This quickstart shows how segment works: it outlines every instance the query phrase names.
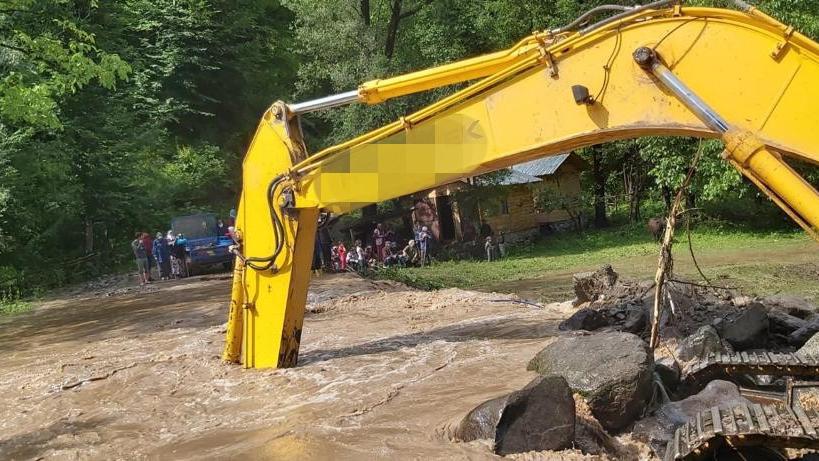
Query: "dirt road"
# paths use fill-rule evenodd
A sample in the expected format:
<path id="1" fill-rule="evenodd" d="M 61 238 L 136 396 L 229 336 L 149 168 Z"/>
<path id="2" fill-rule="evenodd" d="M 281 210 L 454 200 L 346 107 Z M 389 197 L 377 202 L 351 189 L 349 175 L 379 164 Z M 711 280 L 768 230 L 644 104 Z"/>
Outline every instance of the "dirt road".
<path id="1" fill-rule="evenodd" d="M 496 302 L 509 296 L 449 290 L 432 293 L 414 291 L 393 283 L 369 281 L 346 275 L 322 277 L 312 283 L 299 368 L 283 370 L 246 370 L 219 362 L 230 280 L 192 280 L 153 285 L 158 291 L 129 293 L 117 296 L 78 296 L 55 300 L 29 313 L 0 320 L 0 348 L 4 359 L 0 364 L 0 459 L 393 459 L 480 459 L 493 457 L 485 445 L 452 443 L 447 436 L 452 425 L 474 406 L 487 399 L 520 388 L 535 375 L 525 370 L 526 362 L 557 333 L 557 323 L 570 312 L 569 306 L 556 304 L 543 309 L 506 301 Z"/>

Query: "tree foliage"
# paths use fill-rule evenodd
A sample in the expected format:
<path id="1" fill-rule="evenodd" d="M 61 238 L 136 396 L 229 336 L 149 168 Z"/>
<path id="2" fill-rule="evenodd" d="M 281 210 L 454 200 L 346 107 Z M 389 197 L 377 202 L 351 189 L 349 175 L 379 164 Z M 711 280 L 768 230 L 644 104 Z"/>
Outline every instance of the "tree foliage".
<path id="1" fill-rule="evenodd" d="M 128 239 L 135 230 L 165 230 L 172 215 L 195 210 L 225 211 L 233 207 L 240 188 L 241 159 L 261 114 L 273 100 L 303 99 L 355 89 L 361 82 L 446 63 L 508 47 L 530 32 L 563 25 L 602 1 L 578 2 L 563 0 L 220 0 L 51 0 L 0 0 L 0 290 L 5 279 L 22 277 L 32 284 L 56 284 L 112 267 L 128 257 Z M 699 143 L 687 138 L 648 138 L 600 147 L 601 176 L 586 183 L 603 182 L 604 195 L 629 194 L 636 198 L 638 218 L 640 200 L 659 198 L 661 189 L 677 187 Z M 461 87 L 457 85 L 369 107 L 356 105 L 303 118 L 302 122 L 313 151 L 392 121 Z M 758 194 L 719 158 L 719 143 L 706 141 L 693 191 L 700 201 L 716 201 L 744 194 L 756 198 Z M 818 1 L 762 0 L 761 8 L 815 38 L 819 37 Z M 90 267 L 68 264 L 89 251 L 103 255 Z M 591 161 L 591 149 L 580 153 Z"/>

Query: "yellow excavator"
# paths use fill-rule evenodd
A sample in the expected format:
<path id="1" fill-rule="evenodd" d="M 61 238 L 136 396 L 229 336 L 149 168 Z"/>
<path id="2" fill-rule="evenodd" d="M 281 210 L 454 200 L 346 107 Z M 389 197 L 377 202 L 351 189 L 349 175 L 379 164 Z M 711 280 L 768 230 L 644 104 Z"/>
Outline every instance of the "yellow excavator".
<path id="1" fill-rule="evenodd" d="M 671 135 L 720 138 L 724 144 L 723 158 L 763 191 L 815 239 L 819 228 L 819 193 L 784 161 L 788 157 L 819 165 L 819 44 L 740 0 L 735 0 L 736 10 L 682 6 L 674 1 L 663 0 L 639 7 L 605 6 L 592 9 L 565 27 L 535 33 L 506 50 L 396 77 L 365 82 L 356 90 L 294 105 L 278 101 L 264 113 L 243 164 L 243 187 L 236 222 L 236 261 L 223 359 L 249 368 L 292 367 L 297 364 L 316 231 L 321 217 L 342 214 L 372 204 L 534 159 L 600 143 L 642 136 Z M 377 104 L 390 99 L 468 81 L 467 87 L 395 122 L 338 145 L 310 154 L 304 145 L 299 115 L 351 103 Z M 594 22 L 600 13 L 615 9 L 614 14 Z"/>

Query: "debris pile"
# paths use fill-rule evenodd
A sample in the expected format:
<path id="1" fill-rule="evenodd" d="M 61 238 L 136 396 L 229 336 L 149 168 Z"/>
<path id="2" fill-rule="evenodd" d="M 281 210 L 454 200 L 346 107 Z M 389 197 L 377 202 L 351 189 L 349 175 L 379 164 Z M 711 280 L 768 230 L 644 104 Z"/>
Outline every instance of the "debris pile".
<path id="1" fill-rule="evenodd" d="M 626 449 L 614 436 L 628 436 L 651 447 L 655 456 L 662 459 L 677 430 L 703 414 L 713 415 L 715 407 L 772 408 L 772 402 L 782 407 L 782 414 L 797 414 L 804 409 L 819 410 L 819 388 L 794 386 L 793 397 L 802 404 L 792 412 L 783 390 L 791 385 L 792 365 L 802 357 L 819 361 L 819 314 L 816 307 L 804 300 L 790 297 L 752 298 L 724 289 L 678 280 L 668 282 L 664 294 L 667 307 L 660 318 L 661 343 L 653 353 L 647 345 L 655 287 L 651 282 L 623 281 L 609 265 L 596 271 L 574 275 L 577 311 L 558 326 L 564 334 L 537 353 L 526 367 L 542 376 L 522 390 L 487 402 L 473 410 L 460 424 L 460 440 L 492 439 L 497 454 L 522 453 L 570 445 L 586 454 L 622 459 Z M 547 382 L 552 396 L 538 396 L 534 404 L 511 412 L 522 399 L 533 399 L 532 388 L 547 389 Z M 510 432 L 510 428 L 527 428 L 524 435 Z M 567 405 L 568 394 L 574 393 L 575 404 Z M 761 375 L 763 365 L 776 376 Z M 532 411 L 542 411 L 541 420 L 533 416 Z M 569 418 L 573 420 L 573 429 L 568 431 Z M 748 454 L 757 448 L 742 448 Z M 506 440 L 512 435 L 514 444 Z"/>

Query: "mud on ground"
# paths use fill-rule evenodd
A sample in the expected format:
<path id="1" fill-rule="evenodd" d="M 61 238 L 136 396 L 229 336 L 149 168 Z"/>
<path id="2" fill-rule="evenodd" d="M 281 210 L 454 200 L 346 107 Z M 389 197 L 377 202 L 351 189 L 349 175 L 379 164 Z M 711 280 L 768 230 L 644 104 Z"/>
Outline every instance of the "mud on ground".
<path id="1" fill-rule="evenodd" d="M 547 305 L 543 310 L 511 301 L 510 296 L 450 289 L 423 293 L 392 282 L 375 282 L 348 275 L 319 277 L 311 286 L 299 367 L 285 370 L 246 370 L 220 361 L 230 282 L 224 276 L 154 284 L 146 290 L 101 289 L 69 294 L 23 315 L 0 319 L 0 350 L 5 358 L 0 365 L 0 459 L 328 459 L 482 459 L 495 457 L 484 443 L 451 443 L 449 432 L 467 412 L 484 400 L 522 388 L 536 374 L 525 370 L 527 361 L 558 333 L 557 324 L 575 310 L 568 303 Z M 519 459 L 587 459 L 575 450 L 561 454 L 533 453 L 515 456 Z"/>

